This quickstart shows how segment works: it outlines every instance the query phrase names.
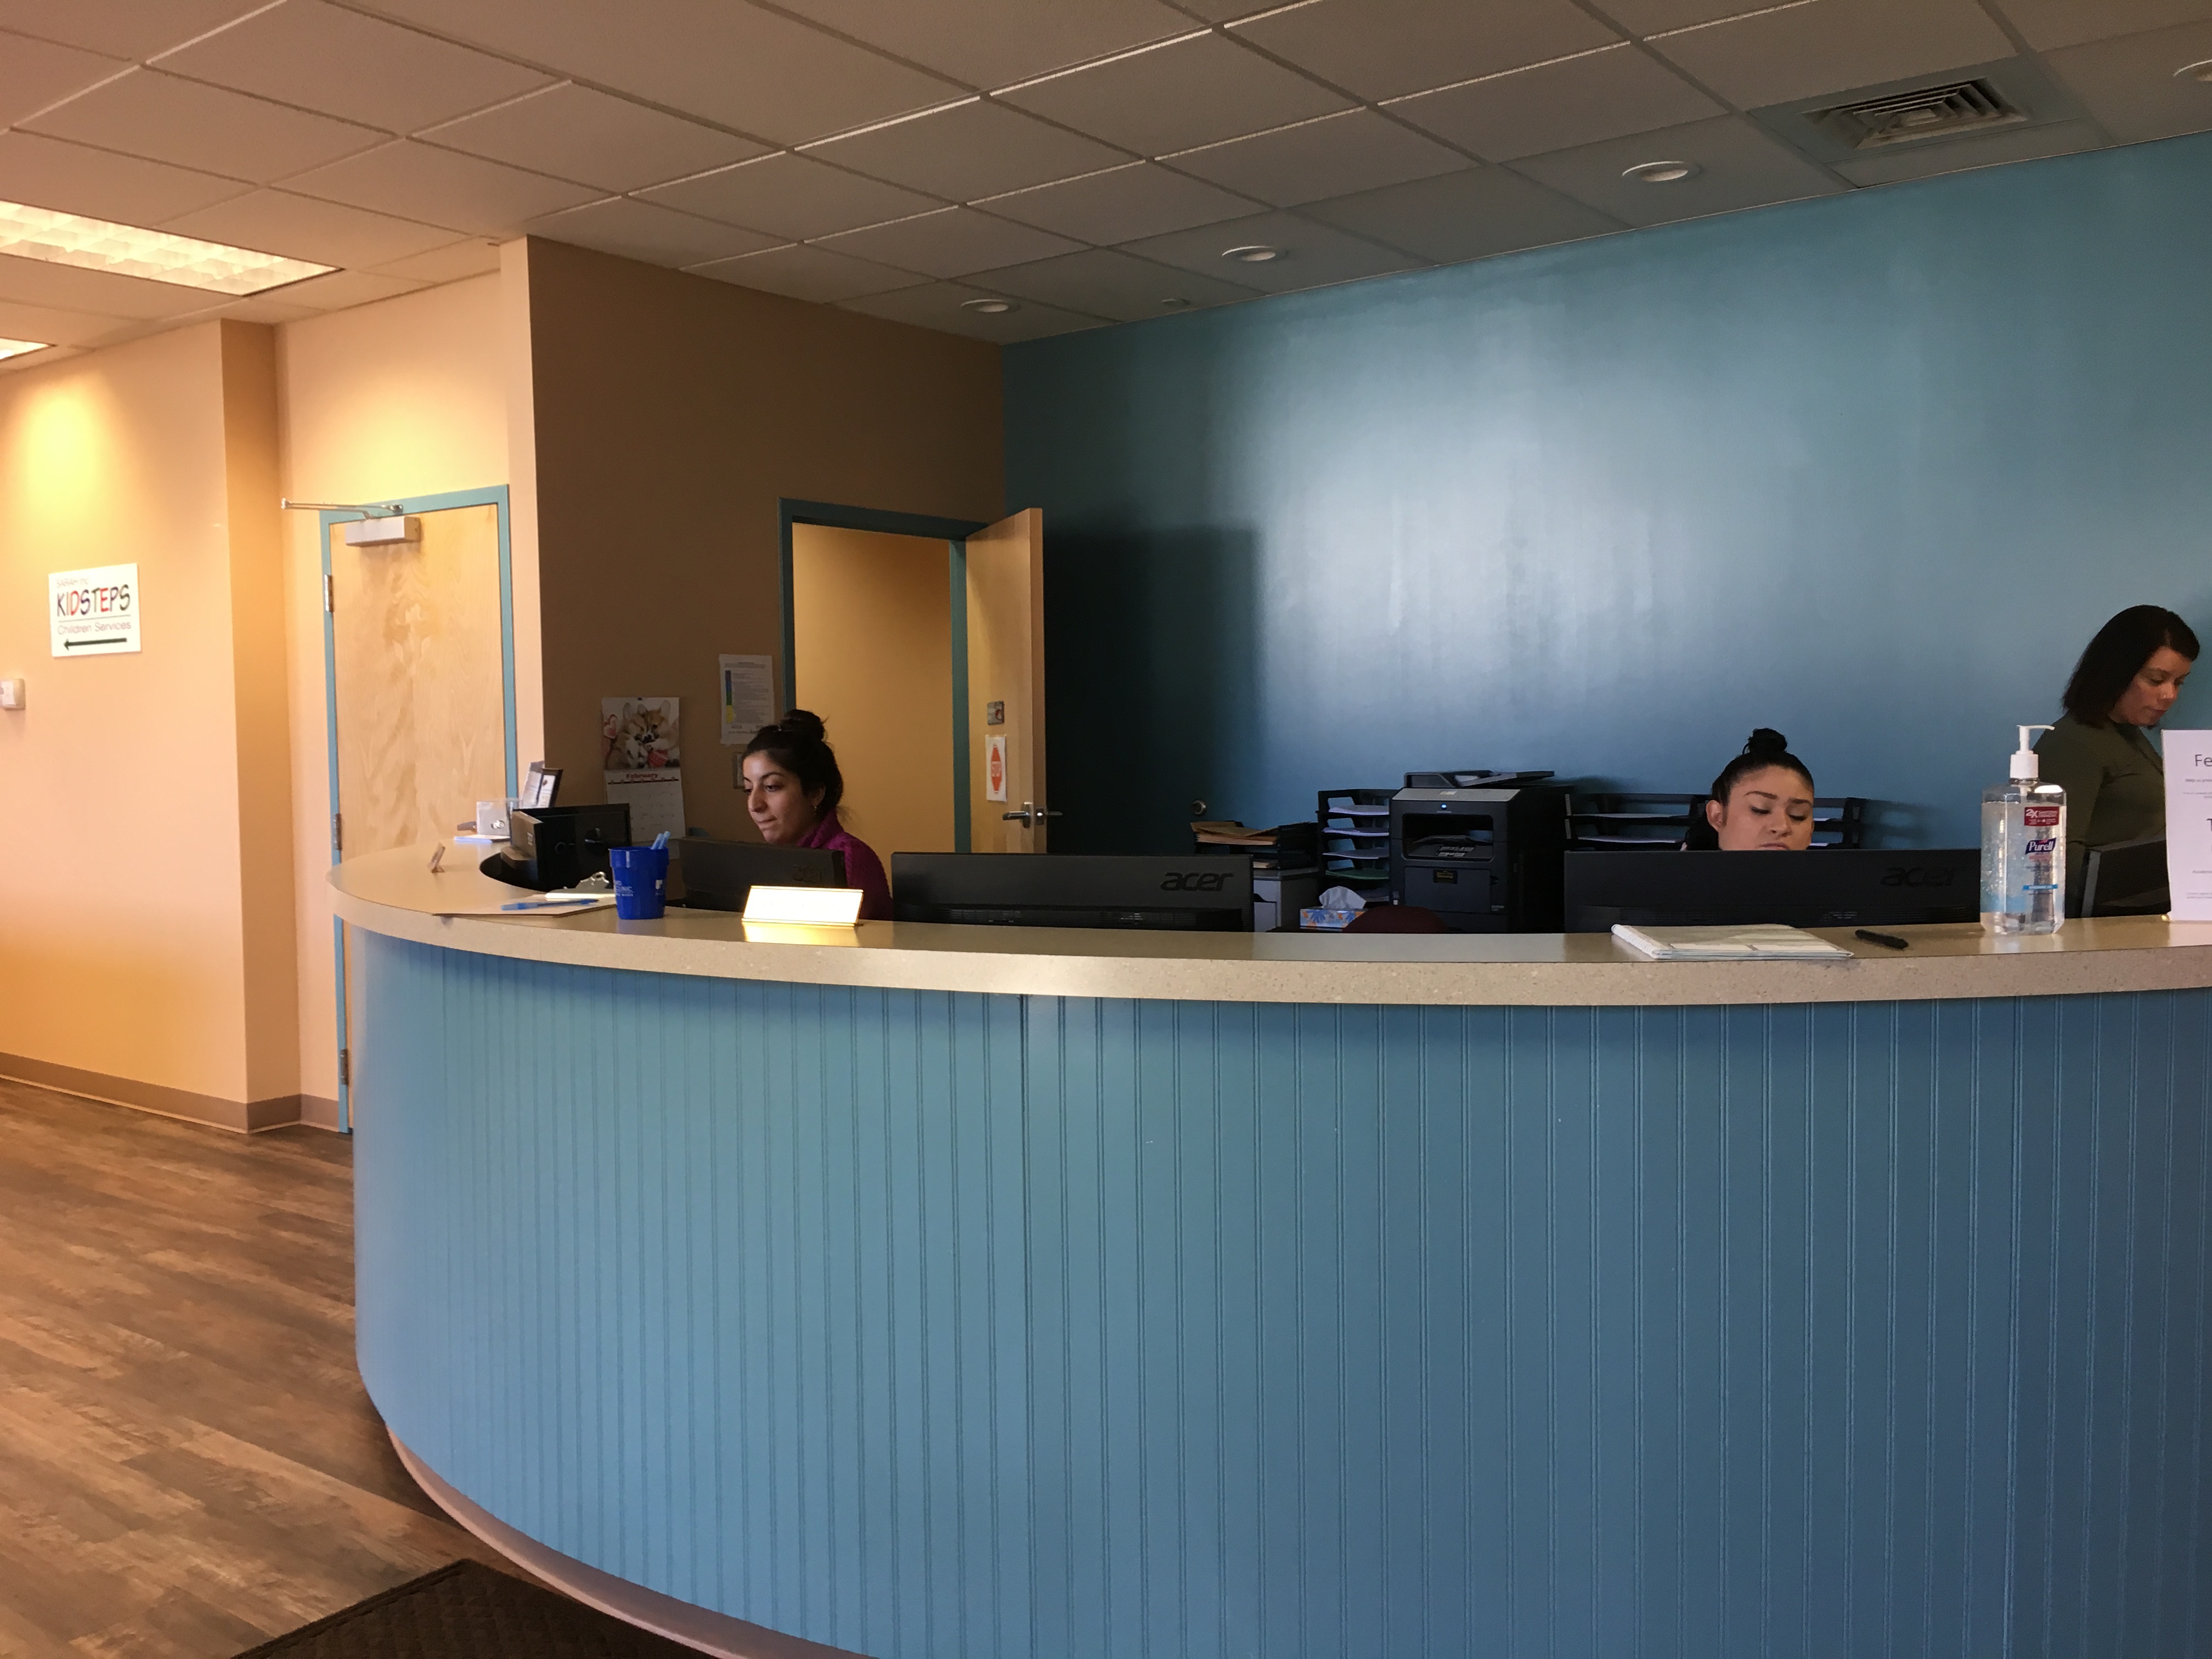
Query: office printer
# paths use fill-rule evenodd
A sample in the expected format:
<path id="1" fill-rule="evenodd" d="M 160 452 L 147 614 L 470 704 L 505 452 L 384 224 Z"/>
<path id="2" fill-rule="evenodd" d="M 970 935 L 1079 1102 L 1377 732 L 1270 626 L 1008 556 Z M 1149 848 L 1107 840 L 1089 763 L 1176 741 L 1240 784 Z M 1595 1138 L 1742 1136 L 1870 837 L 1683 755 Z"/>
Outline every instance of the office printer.
<path id="1" fill-rule="evenodd" d="M 1432 910 L 1449 932 L 1558 932 L 1563 921 L 1563 861 L 1569 833 L 1569 793 L 1549 771 L 1510 772 L 1465 769 L 1451 771 L 1407 773 L 1405 787 L 1391 797 L 1389 846 L 1391 889 L 1399 903 Z"/>

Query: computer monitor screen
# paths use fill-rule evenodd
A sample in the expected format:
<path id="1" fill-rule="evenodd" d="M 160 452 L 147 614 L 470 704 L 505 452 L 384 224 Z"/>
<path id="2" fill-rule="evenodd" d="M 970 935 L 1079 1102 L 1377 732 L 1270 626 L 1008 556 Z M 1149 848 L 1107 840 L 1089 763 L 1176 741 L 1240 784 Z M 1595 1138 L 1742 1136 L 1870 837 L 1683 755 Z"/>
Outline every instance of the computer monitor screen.
<path id="1" fill-rule="evenodd" d="M 1249 932 L 1252 925 L 1252 860 L 1249 854 L 1153 856 L 898 853 L 892 859 L 893 912 L 897 921 L 1045 927 Z"/>
<path id="2" fill-rule="evenodd" d="M 838 850 L 772 846 L 763 843 L 686 837 L 673 843 L 678 854 L 671 866 L 680 880 L 680 896 L 672 901 L 687 908 L 741 911 L 752 885 L 843 887 L 846 884 L 843 854 Z"/>
<path id="3" fill-rule="evenodd" d="M 1567 932 L 1605 932 L 1616 923 L 1670 926 L 1778 923 L 1809 928 L 1974 921 L 1979 915 L 1979 854 L 1977 848 L 1893 850 L 1826 848 L 1798 853 L 1570 851 L 1565 857 Z"/>
<path id="4" fill-rule="evenodd" d="M 2171 908 L 2166 842 L 2162 836 L 2092 849 L 2087 855 L 2079 913 L 2087 918 L 2163 914 Z"/>

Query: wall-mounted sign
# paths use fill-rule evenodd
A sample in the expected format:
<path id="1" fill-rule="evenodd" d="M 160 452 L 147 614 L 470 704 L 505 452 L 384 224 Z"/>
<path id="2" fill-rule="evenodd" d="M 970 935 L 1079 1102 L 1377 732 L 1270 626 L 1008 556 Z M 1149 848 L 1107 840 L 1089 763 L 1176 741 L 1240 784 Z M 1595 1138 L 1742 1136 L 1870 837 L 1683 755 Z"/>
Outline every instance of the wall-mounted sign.
<path id="1" fill-rule="evenodd" d="M 1005 735 L 993 734 L 986 738 L 986 799 L 994 801 L 1007 800 L 1006 741 Z"/>
<path id="2" fill-rule="evenodd" d="M 137 567 L 132 563 L 49 574 L 52 654 L 55 657 L 76 657 L 141 651 L 141 608 Z"/>

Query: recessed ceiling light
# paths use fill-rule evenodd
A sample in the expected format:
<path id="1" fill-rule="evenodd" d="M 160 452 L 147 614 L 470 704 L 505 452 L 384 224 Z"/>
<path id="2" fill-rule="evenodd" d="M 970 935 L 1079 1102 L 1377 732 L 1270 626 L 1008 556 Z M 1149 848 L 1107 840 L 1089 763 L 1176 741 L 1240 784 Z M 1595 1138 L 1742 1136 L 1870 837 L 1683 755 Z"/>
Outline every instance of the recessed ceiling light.
<path id="1" fill-rule="evenodd" d="M 974 299 L 961 302 L 962 307 L 984 315 L 999 315 L 1006 313 L 1019 308 L 1016 302 L 1002 298 L 988 297 Z"/>
<path id="2" fill-rule="evenodd" d="M 1224 258 L 1248 264 L 1267 263 L 1282 256 L 1282 249 L 1265 245 L 1247 245 L 1225 249 L 1221 256 Z"/>
<path id="3" fill-rule="evenodd" d="M 2177 78 L 2185 77 L 2193 79 L 2201 82 L 2212 83 L 2212 58 L 2185 65 L 2175 72 Z"/>
<path id="4" fill-rule="evenodd" d="M 1698 164 L 1688 161 L 1668 160 L 1653 161 L 1632 166 L 1624 171 L 1623 178 L 1642 182 L 1656 184 L 1675 182 L 1695 175 L 1702 170 Z"/>
<path id="5" fill-rule="evenodd" d="M 0 202 L 0 253 L 161 282 L 233 295 L 246 295 L 326 273 L 335 267 L 12 203 Z"/>
<path id="6" fill-rule="evenodd" d="M 12 339 L 0 338 L 0 361 L 47 349 L 48 343 L 37 343 Z"/>

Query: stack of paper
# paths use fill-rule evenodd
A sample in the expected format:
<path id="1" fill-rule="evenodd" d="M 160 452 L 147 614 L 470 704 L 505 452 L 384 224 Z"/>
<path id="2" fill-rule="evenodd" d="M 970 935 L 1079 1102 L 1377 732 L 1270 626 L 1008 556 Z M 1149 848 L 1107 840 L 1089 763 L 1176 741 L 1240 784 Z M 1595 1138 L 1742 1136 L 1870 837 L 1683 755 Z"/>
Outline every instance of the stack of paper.
<path id="1" fill-rule="evenodd" d="M 1646 956 L 1660 960 L 1744 960 L 1747 959 L 1851 960 L 1853 953 L 1798 928 L 1779 925 L 1753 925 L 1734 927 L 1658 927 L 1645 928 L 1617 923 L 1611 930 L 1615 937 Z"/>

